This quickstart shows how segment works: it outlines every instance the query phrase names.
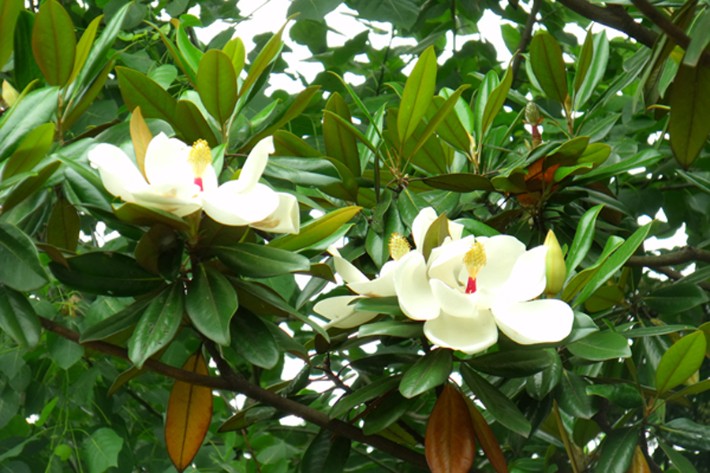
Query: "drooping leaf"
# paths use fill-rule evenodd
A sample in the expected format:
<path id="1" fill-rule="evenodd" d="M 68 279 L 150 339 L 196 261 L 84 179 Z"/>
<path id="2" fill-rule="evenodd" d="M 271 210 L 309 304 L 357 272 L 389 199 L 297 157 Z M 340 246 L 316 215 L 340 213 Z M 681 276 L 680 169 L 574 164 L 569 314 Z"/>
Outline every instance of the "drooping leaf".
<path id="1" fill-rule="evenodd" d="M 213 396 L 210 388 L 181 381 L 176 381 L 171 391 L 166 411 L 165 430 L 165 440 L 168 454 L 176 469 L 181 472 L 188 467 L 199 450 L 209 427 L 212 417 L 212 402 Z M 182 367 L 183 370 L 206 376 L 209 374 L 207 365 L 201 353 L 197 352 L 189 357 Z"/>
<path id="2" fill-rule="evenodd" d="M 436 402 L 428 421 L 425 436 L 425 449 L 426 459 L 432 473 L 467 473 L 473 464 L 475 453 L 475 436 L 474 427 L 466 401 L 458 389 L 448 384 L 443 389 Z"/>
<path id="3" fill-rule="evenodd" d="M 566 100 L 568 95 L 566 72 L 561 48 L 553 36 L 549 33 L 545 31 L 539 31 L 533 38 L 530 45 L 530 58 L 532 69 L 544 93 L 551 99 L 563 104 Z"/>
<path id="4" fill-rule="evenodd" d="M 35 59 L 49 85 L 65 86 L 71 76 L 74 65 L 76 49 L 76 38 L 73 24 L 69 15 L 61 4 L 55 0 L 47 0 L 40 7 L 35 19 L 32 36 L 32 47 Z"/>
<path id="5" fill-rule="evenodd" d="M 656 388 L 659 393 L 663 393 L 679 385 L 685 381 L 700 368 L 705 356 L 707 342 L 705 334 L 701 331 L 696 331 L 685 336 L 676 342 L 663 354 L 657 368 L 656 375 Z"/>
<path id="6" fill-rule="evenodd" d="M 688 168 L 695 160 L 706 142 L 710 129 L 710 122 L 707 118 L 707 112 L 710 108 L 710 68 L 702 65 L 691 67 L 682 64 L 679 69 L 674 81 L 670 99 L 671 113 L 669 124 L 669 128 L 671 147 L 677 160 L 683 167 Z"/>
<path id="7" fill-rule="evenodd" d="M 193 271 L 193 279 L 187 287 L 186 304 L 186 311 L 194 326 L 206 337 L 221 345 L 229 345 L 231 340 L 229 323 L 238 306 L 236 291 L 226 278 L 218 271 L 201 263 Z"/>
<path id="8" fill-rule="evenodd" d="M 412 398 L 433 388 L 442 384 L 447 380 L 452 368 L 452 351 L 447 349 L 439 348 L 432 351 L 420 359 L 405 372 L 400 383 L 399 388 L 400 393 L 406 398 Z"/>
<path id="9" fill-rule="evenodd" d="M 31 239 L 15 226 L 0 222 L 0 283 L 19 291 L 31 291 L 39 288 L 48 282 L 47 273 L 40 263 L 37 251 Z"/>

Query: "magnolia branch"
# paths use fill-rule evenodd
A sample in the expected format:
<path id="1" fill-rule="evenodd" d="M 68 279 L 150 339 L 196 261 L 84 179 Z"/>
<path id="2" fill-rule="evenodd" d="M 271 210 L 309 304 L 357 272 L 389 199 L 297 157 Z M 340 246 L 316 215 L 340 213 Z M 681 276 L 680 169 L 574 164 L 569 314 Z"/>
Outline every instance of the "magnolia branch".
<path id="1" fill-rule="evenodd" d="M 517 48 L 517 54 L 514 56 L 512 64 L 512 73 L 514 78 L 516 77 L 522 60 L 522 53 L 527 50 L 528 45 L 531 40 L 533 27 L 536 21 L 536 18 L 541 6 L 542 0 L 533 0 L 532 6 L 518 45 Z"/>
<path id="2" fill-rule="evenodd" d="M 366 435 L 358 428 L 348 423 L 335 419 L 330 419 L 326 414 L 267 390 L 251 383 L 234 372 L 218 356 L 216 360 L 222 374 L 218 377 L 198 374 L 168 365 L 157 360 L 150 359 L 145 362 L 144 366 L 152 371 L 177 380 L 214 389 L 236 392 L 255 400 L 274 407 L 284 413 L 294 415 L 343 437 L 369 445 L 400 459 L 421 467 L 426 468 L 425 458 L 421 454 L 378 435 Z M 116 357 L 128 360 L 128 354 L 126 349 L 106 342 L 96 341 L 80 343 L 79 334 L 57 323 L 40 316 L 41 325 L 46 329 L 87 348 Z"/>
<path id="3" fill-rule="evenodd" d="M 682 249 L 658 255 L 632 256 L 626 263 L 627 266 L 644 267 L 659 267 L 670 266 L 698 261 L 710 263 L 710 251 L 700 249 L 692 247 L 684 247 Z"/>

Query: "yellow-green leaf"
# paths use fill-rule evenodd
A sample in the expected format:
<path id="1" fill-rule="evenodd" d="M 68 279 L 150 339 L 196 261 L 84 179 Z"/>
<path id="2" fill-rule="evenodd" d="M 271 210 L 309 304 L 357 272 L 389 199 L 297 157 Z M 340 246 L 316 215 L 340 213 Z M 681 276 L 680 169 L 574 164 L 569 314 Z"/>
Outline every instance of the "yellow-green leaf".
<path id="1" fill-rule="evenodd" d="M 241 39 L 237 37 L 232 39 L 226 43 L 222 50 L 230 59 L 234 68 L 237 78 L 239 76 L 244 67 L 246 56 L 245 47 Z"/>
<path id="2" fill-rule="evenodd" d="M 146 123 L 141 112 L 140 105 L 133 110 L 130 121 L 130 134 L 134 149 L 137 165 L 143 175 L 145 176 L 145 157 L 148 146 L 153 137 L 151 132 Z"/>
<path id="3" fill-rule="evenodd" d="M 8 60 L 13 50 L 13 44 L 14 32 L 17 18 L 23 7 L 23 0 L 3 0 L 0 4 L 0 67 L 2 67 Z"/>
<path id="4" fill-rule="evenodd" d="M 435 89 L 437 68 L 436 57 L 433 46 L 429 46 L 421 55 L 405 84 L 397 117 L 397 130 L 400 142 L 403 146 L 406 141 L 414 132 L 425 114 L 433 97 Z"/>
<path id="5" fill-rule="evenodd" d="M 46 155 L 52 146 L 56 126 L 52 123 L 45 123 L 33 129 L 23 137 L 18 146 L 6 164 L 2 172 L 2 179 L 5 180 L 15 175 L 32 170 Z"/>
<path id="6" fill-rule="evenodd" d="M 661 394 L 683 383 L 699 369 L 705 357 L 707 343 L 705 335 L 703 331 L 698 330 L 683 337 L 672 345 L 661 358 L 656 373 L 656 390 Z"/>
<path id="7" fill-rule="evenodd" d="M 356 139 L 351 132 L 350 134 L 347 128 L 339 125 L 333 116 L 336 115 L 340 117 L 348 123 L 351 123 L 351 117 L 350 110 L 340 94 L 335 91 L 331 96 L 326 104 L 325 110 L 331 112 L 324 115 L 323 120 L 323 137 L 325 144 L 326 154 L 341 161 L 346 165 L 353 175 L 359 176 L 361 172 L 359 156 Z"/>
<path id="8" fill-rule="evenodd" d="M 283 45 L 282 38 L 283 31 L 286 25 L 284 25 L 265 45 L 254 60 L 249 69 L 248 74 L 239 91 L 239 97 L 248 96 L 252 88 L 269 66 L 276 58 L 280 51 Z"/>
<path id="9" fill-rule="evenodd" d="M 103 15 L 99 15 L 91 21 L 89 25 L 85 30 L 76 46 L 76 50 L 73 69 L 68 82 L 71 83 L 78 75 L 85 63 L 88 57 L 96 36 L 98 28 L 103 18 Z"/>
<path id="10" fill-rule="evenodd" d="M 283 236 L 272 240 L 269 245 L 275 248 L 279 248 L 292 251 L 296 251 L 307 248 L 327 238 L 334 233 L 343 225 L 355 216 L 362 208 L 358 206 L 349 206 L 331 212 L 301 227 L 299 234 Z"/>
<path id="11" fill-rule="evenodd" d="M 165 433 L 166 447 L 170 458 L 177 470 L 181 472 L 189 466 L 201 446 L 210 424 L 212 416 L 212 393 L 210 388 L 176 380 L 170 395 L 166 414 Z M 199 352 L 189 357 L 181 369 L 201 375 L 208 375 L 207 363 Z"/>
<path id="12" fill-rule="evenodd" d="M 32 48 L 35 59 L 42 73 L 49 84 L 62 86 L 67 83 L 72 73 L 74 66 L 76 47 L 76 40 L 73 23 L 63 6 L 55 0 L 47 0 L 40 8 L 36 16 L 32 34 Z"/>

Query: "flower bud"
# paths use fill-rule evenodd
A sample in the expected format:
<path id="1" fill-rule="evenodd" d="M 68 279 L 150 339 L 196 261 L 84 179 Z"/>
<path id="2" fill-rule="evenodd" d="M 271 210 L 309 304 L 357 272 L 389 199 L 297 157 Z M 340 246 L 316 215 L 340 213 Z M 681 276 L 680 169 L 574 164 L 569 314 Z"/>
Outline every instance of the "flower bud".
<path id="1" fill-rule="evenodd" d="M 546 287 L 545 292 L 550 296 L 556 295 L 562 290 L 566 277 L 566 266 L 562 250 L 556 237 L 553 231 L 549 230 L 544 243 L 548 250 L 546 257 Z"/>
<path id="2" fill-rule="evenodd" d="M 525 120 L 528 124 L 533 125 L 539 125 L 543 119 L 539 109 L 537 105 L 533 102 L 528 102 L 525 107 Z"/>

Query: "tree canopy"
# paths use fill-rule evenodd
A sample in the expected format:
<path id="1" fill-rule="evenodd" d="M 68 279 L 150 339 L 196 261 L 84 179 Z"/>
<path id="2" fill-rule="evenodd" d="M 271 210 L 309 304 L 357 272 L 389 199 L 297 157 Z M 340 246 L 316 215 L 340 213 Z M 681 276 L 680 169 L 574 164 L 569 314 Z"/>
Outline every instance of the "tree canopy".
<path id="1" fill-rule="evenodd" d="M 239 38 L 246 12 L 226 1 L 1 0 L 0 17 L 0 472 L 73 471 L 388 472 L 708 472 L 710 444 L 708 358 L 710 270 L 710 9 L 707 1 L 593 1 L 292 0 L 278 32 Z M 484 13 L 493 14 L 512 61 L 503 63 L 478 29 Z M 345 11 L 362 24 L 362 31 L 335 45 L 329 13 Z M 299 44 L 321 71 L 312 79 L 282 54 Z M 303 85 L 294 93 L 273 87 L 277 73 Z M 205 45 L 198 29 L 212 25 L 220 31 Z M 384 32 L 391 37 L 388 46 L 372 41 Z"/>

